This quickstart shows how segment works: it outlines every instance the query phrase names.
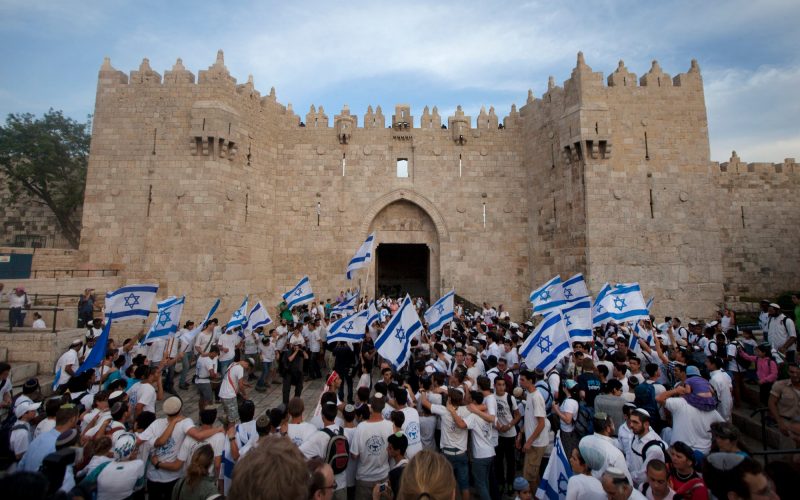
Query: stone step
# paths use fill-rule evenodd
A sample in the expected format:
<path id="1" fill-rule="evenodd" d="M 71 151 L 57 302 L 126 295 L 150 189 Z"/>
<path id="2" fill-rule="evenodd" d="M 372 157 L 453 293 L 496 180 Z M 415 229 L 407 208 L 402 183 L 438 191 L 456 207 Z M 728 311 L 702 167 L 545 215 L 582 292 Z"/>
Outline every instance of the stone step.
<path id="1" fill-rule="evenodd" d="M 20 363 L 12 363 L 11 370 L 11 375 L 14 387 L 21 387 L 28 379 L 36 377 L 38 373 L 38 363 L 34 362 L 22 362 Z"/>

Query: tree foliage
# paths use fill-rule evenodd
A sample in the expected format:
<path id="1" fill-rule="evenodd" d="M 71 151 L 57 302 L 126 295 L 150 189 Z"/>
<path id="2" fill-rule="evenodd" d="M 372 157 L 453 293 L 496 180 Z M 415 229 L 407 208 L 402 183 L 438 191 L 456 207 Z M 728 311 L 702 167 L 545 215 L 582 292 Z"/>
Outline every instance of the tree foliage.
<path id="1" fill-rule="evenodd" d="M 80 237 L 80 228 L 73 218 L 76 211 L 83 202 L 91 133 L 90 122 L 84 124 L 64 116 L 62 112 L 51 109 L 40 118 L 29 113 L 8 115 L 5 125 L 0 127 L 0 169 L 6 176 L 13 202 L 22 194 L 27 194 L 35 201 L 48 206 L 55 216 L 64 236 L 73 247 L 77 248 Z"/>

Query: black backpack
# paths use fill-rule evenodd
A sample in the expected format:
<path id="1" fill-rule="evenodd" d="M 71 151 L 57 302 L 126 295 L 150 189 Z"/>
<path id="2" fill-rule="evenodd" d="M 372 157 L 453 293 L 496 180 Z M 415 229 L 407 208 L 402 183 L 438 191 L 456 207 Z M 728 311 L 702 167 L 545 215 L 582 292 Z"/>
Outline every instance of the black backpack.
<path id="1" fill-rule="evenodd" d="M 578 437 L 580 438 L 594 433 L 593 425 L 593 421 L 595 413 L 593 407 L 588 406 L 582 400 L 579 404 L 579 409 L 576 417 L 574 421 L 574 430 Z"/>
<path id="2" fill-rule="evenodd" d="M 8 416 L 0 425 L 0 470 L 7 470 L 12 464 L 16 462 L 16 456 L 11 447 L 10 439 L 13 431 L 19 429 L 24 429 L 25 425 L 18 422 L 12 408 Z"/>
<path id="3" fill-rule="evenodd" d="M 349 443 L 344 435 L 344 431 L 340 428 L 338 434 L 327 428 L 321 430 L 330 437 L 326 449 L 326 462 L 330 465 L 333 470 L 334 475 L 339 474 L 345 471 L 349 463 L 350 455 Z"/>

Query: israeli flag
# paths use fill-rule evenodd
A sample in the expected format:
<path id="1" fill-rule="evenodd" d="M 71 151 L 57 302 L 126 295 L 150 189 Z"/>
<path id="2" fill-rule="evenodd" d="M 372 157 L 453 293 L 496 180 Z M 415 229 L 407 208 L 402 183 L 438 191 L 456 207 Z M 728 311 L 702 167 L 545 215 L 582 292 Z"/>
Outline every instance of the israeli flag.
<path id="1" fill-rule="evenodd" d="M 107 317 L 105 326 L 101 334 L 97 339 L 95 345 L 85 359 L 73 376 L 79 375 L 87 370 L 95 368 L 101 364 L 105 356 L 112 322 L 111 318 Z M 60 376 L 60 371 L 57 375 L 56 382 Z"/>
<path id="2" fill-rule="evenodd" d="M 128 285 L 106 294 L 105 303 L 105 314 L 107 318 L 119 321 L 140 318 L 147 318 L 150 313 L 150 309 L 157 293 L 158 289 L 158 285 Z"/>
<path id="3" fill-rule="evenodd" d="M 229 332 L 235 328 L 239 327 L 243 329 L 247 327 L 247 319 L 248 297 L 246 296 L 243 302 L 239 308 L 235 310 L 227 324 L 224 329 L 225 333 Z"/>
<path id="4" fill-rule="evenodd" d="M 348 264 L 346 273 L 346 277 L 348 280 L 352 279 L 352 275 L 355 270 L 365 267 L 372 259 L 372 252 L 374 240 L 374 232 L 367 237 L 367 238 L 363 244 L 362 244 Z"/>
<path id="5" fill-rule="evenodd" d="M 526 366 L 530 369 L 541 369 L 546 373 L 557 364 L 560 359 L 572 351 L 570 343 L 570 338 L 561 315 L 558 311 L 548 314 L 521 346 L 520 355 L 525 358 Z"/>
<path id="6" fill-rule="evenodd" d="M 595 300 L 592 309 L 592 326 L 594 327 L 599 326 L 608 321 L 610 315 L 603 302 L 608 295 L 613 289 L 609 283 L 605 283 Z"/>
<path id="7" fill-rule="evenodd" d="M 556 436 L 552 452 L 537 491 L 535 497 L 539 499 L 558 500 L 566 499 L 568 479 L 574 475 L 571 466 L 562 445 L 559 431 Z"/>
<path id="8" fill-rule="evenodd" d="M 606 295 L 601 303 L 608 313 L 610 319 L 613 319 L 618 322 L 629 321 L 637 321 L 640 319 L 649 319 L 649 314 L 639 286 L 636 282 L 631 284 L 621 284 L 614 288 L 611 292 Z"/>
<path id="9" fill-rule="evenodd" d="M 531 293 L 529 298 L 533 305 L 533 314 L 543 314 L 547 312 L 560 309 L 566 302 L 560 276 L 556 276 L 544 285 Z"/>
<path id="10" fill-rule="evenodd" d="M 644 338 L 644 339 L 648 345 L 653 346 L 655 345 L 653 336 L 650 331 L 645 332 L 647 337 L 643 337 L 640 322 L 640 320 L 636 320 L 634 324 L 633 330 L 634 334 L 632 334 L 629 343 L 629 349 L 637 353 L 641 352 L 641 347 L 638 341 L 639 338 Z"/>
<path id="11" fill-rule="evenodd" d="M 433 333 L 438 331 L 454 317 L 454 290 L 452 290 L 443 296 L 424 313 L 424 318 L 428 325 L 429 332 Z"/>
<path id="12" fill-rule="evenodd" d="M 308 277 L 306 276 L 298 282 L 298 284 L 289 291 L 283 295 L 283 299 L 286 301 L 288 310 L 290 310 L 294 307 L 311 301 L 315 298 Z"/>
<path id="13" fill-rule="evenodd" d="M 561 314 L 570 337 L 571 342 L 590 342 L 593 340 L 592 331 L 592 324 L 591 301 L 589 296 L 575 302 L 570 302 L 562 309 Z"/>
<path id="14" fill-rule="evenodd" d="M 340 303 L 336 304 L 331 310 L 330 313 L 331 315 L 335 314 L 341 316 L 343 316 L 354 313 L 359 299 L 360 293 L 360 289 L 356 294 Z"/>
<path id="15" fill-rule="evenodd" d="M 360 342 L 364 340 L 369 314 L 369 310 L 365 309 L 359 313 L 339 319 L 330 326 L 326 340 L 329 343 L 338 341 L 355 342 Z"/>
<path id="16" fill-rule="evenodd" d="M 588 289 L 583 275 L 579 273 L 567 280 L 562 285 L 565 301 L 572 302 L 580 300 L 588 297 L 589 295 Z"/>
<path id="17" fill-rule="evenodd" d="M 369 313 L 367 324 L 367 326 L 372 326 L 373 324 L 381 319 L 381 313 L 377 308 L 374 300 L 369 303 L 368 309 Z"/>
<path id="18" fill-rule="evenodd" d="M 221 299 L 218 298 L 212 306 L 205 317 L 203 321 L 196 325 L 194 329 L 184 334 L 183 340 L 184 338 L 187 347 L 193 345 L 194 341 L 196 337 L 203 329 L 206 323 L 211 319 L 221 303 Z"/>
<path id="19" fill-rule="evenodd" d="M 185 295 L 179 298 L 173 296 L 159 302 L 157 315 L 142 343 L 155 338 L 166 336 L 173 335 L 178 331 L 180 324 L 180 320 L 185 301 Z"/>
<path id="20" fill-rule="evenodd" d="M 421 322 L 408 294 L 407 294 L 400 308 L 374 343 L 379 354 L 397 369 L 403 366 L 407 362 L 410 352 L 410 340 L 417 335 L 422 328 Z"/>
<path id="21" fill-rule="evenodd" d="M 254 331 L 260 327 L 264 327 L 274 322 L 273 321 L 260 300 L 257 303 L 250 312 L 246 324 L 248 330 Z"/>
<path id="22" fill-rule="evenodd" d="M 655 299 L 655 297 L 651 297 L 647 302 L 646 305 L 646 309 L 649 311 L 647 312 L 651 311 L 651 309 Z"/>

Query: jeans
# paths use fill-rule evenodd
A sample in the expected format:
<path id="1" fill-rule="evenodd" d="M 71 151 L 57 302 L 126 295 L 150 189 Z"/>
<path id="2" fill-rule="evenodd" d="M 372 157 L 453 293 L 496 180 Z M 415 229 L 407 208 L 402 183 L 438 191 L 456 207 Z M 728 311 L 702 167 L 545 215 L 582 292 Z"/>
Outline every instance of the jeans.
<path id="1" fill-rule="evenodd" d="M 315 379 L 322 377 L 321 370 L 319 362 L 319 352 L 311 352 L 309 358 L 309 374 L 310 378 Z"/>
<path id="2" fill-rule="evenodd" d="M 476 492 L 481 500 L 491 500 L 489 488 L 490 473 L 492 469 L 493 457 L 488 457 L 486 458 L 473 458 L 472 463 L 472 476 Z"/>
<path id="3" fill-rule="evenodd" d="M 338 392 L 338 396 L 341 401 L 344 401 L 344 393 L 345 385 L 347 385 L 347 391 L 348 397 L 347 402 L 352 405 L 353 401 L 353 377 L 348 374 L 346 375 L 339 374 L 343 381 L 339 388 Z"/>
<path id="4" fill-rule="evenodd" d="M 221 377 L 225 377 L 226 376 L 228 367 L 234 362 L 234 359 L 232 359 L 225 361 L 221 361 L 221 359 L 218 363 L 219 367 L 219 373 Z"/>
<path id="5" fill-rule="evenodd" d="M 22 327 L 25 315 L 21 307 L 9 308 L 9 327 Z"/>
<path id="6" fill-rule="evenodd" d="M 454 474 L 459 491 L 464 491 L 469 489 L 469 466 L 466 452 L 454 455 L 445 454 L 445 457 L 453 468 Z"/>
<path id="7" fill-rule="evenodd" d="M 179 378 L 179 386 L 186 386 L 186 377 L 189 370 L 191 366 L 191 362 L 193 355 L 192 351 L 188 351 L 184 353 L 181 361 L 182 369 Z"/>
<path id="8" fill-rule="evenodd" d="M 272 362 L 262 361 L 262 370 L 260 376 L 256 385 L 258 387 L 265 387 L 269 373 L 270 373 L 271 369 Z"/>
<path id="9" fill-rule="evenodd" d="M 177 480 L 165 483 L 148 480 L 147 482 L 148 498 L 151 500 L 171 500 L 173 487 L 177 482 Z"/>
<path id="10" fill-rule="evenodd" d="M 516 468 L 515 449 L 515 437 L 508 437 L 498 436 L 498 445 L 495 449 L 496 453 L 495 462 L 495 471 L 498 484 L 502 487 L 511 486 L 515 477 Z"/>
<path id="11" fill-rule="evenodd" d="M 300 397 L 303 389 L 303 372 L 291 372 L 283 377 L 282 400 L 284 405 L 288 405 L 291 386 L 294 385 L 295 387 L 294 397 Z"/>

